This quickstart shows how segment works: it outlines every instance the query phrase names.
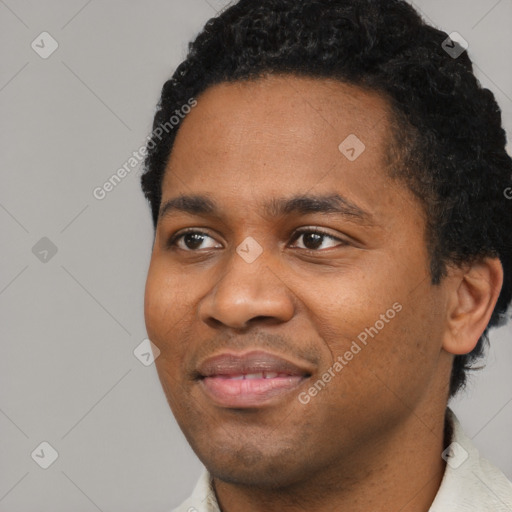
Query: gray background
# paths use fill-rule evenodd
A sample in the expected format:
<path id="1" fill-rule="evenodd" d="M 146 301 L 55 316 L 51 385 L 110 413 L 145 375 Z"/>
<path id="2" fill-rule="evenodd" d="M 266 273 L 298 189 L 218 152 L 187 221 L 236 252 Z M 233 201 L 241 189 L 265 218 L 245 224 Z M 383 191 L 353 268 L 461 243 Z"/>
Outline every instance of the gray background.
<path id="1" fill-rule="evenodd" d="M 0 0 L 0 33 L 3 65 L 0 74 L 1 159 L 0 222 L 2 233 L 0 300 L 2 333 L 0 367 L 0 512 L 168 511 L 188 495 L 202 468 L 173 419 L 153 366 L 144 366 L 132 352 L 146 336 L 143 314 L 143 293 L 152 240 L 151 216 L 139 188 L 140 167 L 134 170 L 101 201 L 93 198 L 92 189 L 102 185 L 142 145 L 150 131 L 153 113 L 162 85 L 185 55 L 187 43 L 226 1 L 198 0 L 154 0 L 146 1 L 94 0 L 42 1 Z M 425 16 L 448 32 L 457 31 L 467 40 L 478 78 L 496 94 L 510 138 L 512 127 L 512 75 L 510 63 L 512 0 L 425 0 L 417 3 Z M 468 391 L 452 404 L 466 431 L 483 453 L 512 479 L 512 372 L 512 324 L 493 332 L 486 370 L 473 377 Z M 30 456 L 42 441 L 48 441 L 59 453 L 57 460 L 45 471 Z M 42 31 L 48 31 L 60 46 L 48 59 L 42 59 L 30 46 Z M 50 238 L 58 252 L 43 263 L 31 250 L 42 237 Z"/>

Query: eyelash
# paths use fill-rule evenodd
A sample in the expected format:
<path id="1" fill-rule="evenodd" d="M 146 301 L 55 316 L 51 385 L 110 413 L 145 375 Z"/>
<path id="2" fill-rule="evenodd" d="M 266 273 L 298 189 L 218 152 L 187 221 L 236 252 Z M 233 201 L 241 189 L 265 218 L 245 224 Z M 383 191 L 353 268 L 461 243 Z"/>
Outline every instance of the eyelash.
<path id="1" fill-rule="evenodd" d="M 339 242 L 341 246 L 345 246 L 349 244 L 341 239 L 319 229 L 313 228 L 302 228 L 294 233 L 292 237 L 292 242 L 294 242 L 304 234 L 316 234 Z M 208 233 L 193 228 L 189 228 L 176 234 L 171 237 L 166 245 L 168 249 L 176 247 L 178 241 L 188 234 L 194 234 L 205 235 L 213 239 Z M 309 253 L 316 253 L 324 251 L 329 249 L 309 249 L 299 248 L 302 252 Z M 186 252 L 199 252 L 199 249 L 181 249 Z"/>

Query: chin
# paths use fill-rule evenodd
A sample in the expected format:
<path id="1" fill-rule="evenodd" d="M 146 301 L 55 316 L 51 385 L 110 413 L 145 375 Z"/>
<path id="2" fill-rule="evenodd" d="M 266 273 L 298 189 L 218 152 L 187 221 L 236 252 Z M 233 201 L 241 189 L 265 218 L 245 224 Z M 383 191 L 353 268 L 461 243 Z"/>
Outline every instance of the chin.
<path id="1" fill-rule="evenodd" d="M 270 489 L 278 489 L 296 484 L 307 477 L 311 470 L 311 465 L 309 459 L 297 451 L 297 444 L 293 447 L 283 447 L 279 449 L 274 445 L 265 447 L 263 443 L 253 440 L 253 444 L 244 441 L 240 447 L 231 442 L 229 447 L 226 443 L 210 444 L 203 450 L 194 450 L 201 461 L 214 477 L 227 483 Z M 303 464 L 308 460 L 307 467 Z"/>

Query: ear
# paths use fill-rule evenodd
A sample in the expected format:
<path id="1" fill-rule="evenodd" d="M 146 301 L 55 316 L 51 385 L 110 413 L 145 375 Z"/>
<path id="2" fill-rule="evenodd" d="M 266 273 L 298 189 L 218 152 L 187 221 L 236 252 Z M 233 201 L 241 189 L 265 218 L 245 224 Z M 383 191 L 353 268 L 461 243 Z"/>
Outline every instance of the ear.
<path id="1" fill-rule="evenodd" d="M 499 296 L 503 282 L 503 269 L 499 258 L 485 258 L 468 266 L 449 269 L 447 280 L 448 289 L 447 312 L 447 329 L 444 336 L 443 345 L 444 350 L 454 355 L 466 354 L 472 351 L 487 326 Z"/>

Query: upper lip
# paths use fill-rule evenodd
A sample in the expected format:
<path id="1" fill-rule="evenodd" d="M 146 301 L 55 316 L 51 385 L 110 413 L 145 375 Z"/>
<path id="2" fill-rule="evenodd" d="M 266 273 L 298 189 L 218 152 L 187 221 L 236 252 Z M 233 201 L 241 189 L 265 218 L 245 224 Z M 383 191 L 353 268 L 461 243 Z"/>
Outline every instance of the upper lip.
<path id="1" fill-rule="evenodd" d="M 241 354 L 234 352 L 224 352 L 214 356 L 209 357 L 199 364 L 196 374 L 198 378 L 217 376 L 242 375 L 266 372 L 272 372 L 294 376 L 307 377 L 311 375 L 311 369 L 304 363 L 294 363 L 287 359 L 264 351 L 252 351 Z"/>

